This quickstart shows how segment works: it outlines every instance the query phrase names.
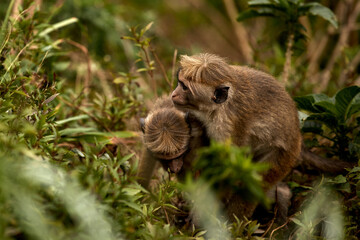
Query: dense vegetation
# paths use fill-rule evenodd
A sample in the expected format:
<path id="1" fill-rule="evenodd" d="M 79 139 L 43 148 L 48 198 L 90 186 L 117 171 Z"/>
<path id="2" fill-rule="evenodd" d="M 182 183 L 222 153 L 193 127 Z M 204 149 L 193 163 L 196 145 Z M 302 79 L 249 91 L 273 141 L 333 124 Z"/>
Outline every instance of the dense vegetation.
<path id="1" fill-rule="evenodd" d="M 188 0 L 176 1 L 154 0 L 138 1 L 86 0 L 69 1 L 63 0 L 6 0 L 0 2 L 0 204 L 0 239 L 265 239 L 360 239 L 360 233 L 360 87 L 360 61 L 359 28 L 360 2 L 355 0 L 341 1 L 264 0 L 238 1 Z M 292 203 L 286 224 L 279 226 L 273 221 L 274 212 L 270 202 L 261 190 L 259 174 L 267 166 L 252 163 L 247 149 L 237 148 L 227 143 L 212 143 L 210 147 L 201 150 L 196 166 L 201 169 L 207 165 L 202 178 L 195 180 L 189 177 L 181 184 L 165 171 L 159 169 L 152 194 L 139 186 L 135 179 L 141 144 L 138 119 L 144 116 L 156 97 L 169 93 L 175 84 L 176 61 L 179 54 L 190 54 L 207 51 L 226 56 L 232 63 L 249 65 L 273 74 L 284 83 L 298 105 L 305 143 L 310 150 L 332 161 L 347 161 L 353 165 L 338 176 L 302 167 L 297 167 L 286 180 L 292 191 Z M 262 203 L 254 219 L 232 223 L 224 221 L 219 200 L 222 187 L 239 181 L 245 182 L 239 190 L 252 199 Z"/>

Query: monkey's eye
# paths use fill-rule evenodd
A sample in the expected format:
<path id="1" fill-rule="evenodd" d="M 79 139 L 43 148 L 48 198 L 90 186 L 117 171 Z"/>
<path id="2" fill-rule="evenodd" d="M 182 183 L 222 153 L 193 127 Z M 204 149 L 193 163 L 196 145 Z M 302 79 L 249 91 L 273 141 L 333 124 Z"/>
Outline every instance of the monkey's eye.
<path id="1" fill-rule="evenodd" d="M 188 90 L 188 88 L 182 81 L 178 81 L 178 82 L 184 91 Z"/>

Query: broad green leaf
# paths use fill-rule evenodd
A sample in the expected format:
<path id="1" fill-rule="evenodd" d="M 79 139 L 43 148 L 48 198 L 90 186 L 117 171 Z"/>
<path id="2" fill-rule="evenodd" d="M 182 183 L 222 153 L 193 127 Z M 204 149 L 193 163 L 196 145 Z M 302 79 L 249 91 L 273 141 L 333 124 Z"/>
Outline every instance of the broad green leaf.
<path id="1" fill-rule="evenodd" d="M 336 93 L 335 97 L 334 97 L 336 101 L 335 104 L 337 110 L 340 114 L 341 120 L 344 121 L 348 119 L 351 115 L 360 110 L 360 87 L 356 86 L 352 86 L 343 89 Z"/>
<path id="2" fill-rule="evenodd" d="M 305 132 L 310 132 L 318 134 L 322 134 L 323 133 L 322 124 L 318 122 L 320 121 L 308 120 L 309 119 L 305 120 L 302 127 L 302 131 Z"/>
<path id="3" fill-rule="evenodd" d="M 261 11 L 261 12 L 257 10 L 251 9 L 244 11 L 239 13 L 238 18 L 237 16 L 237 21 L 244 21 L 244 20 L 256 17 L 265 16 L 270 17 L 274 17 L 275 15 L 273 10 L 269 9 L 270 10 Z"/>
<path id="4" fill-rule="evenodd" d="M 329 22 L 336 28 L 338 28 L 338 23 L 335 14 L 328 8 L 324 6 L 319 3 L 306 3 L 308 4 L 304 4 L 303 9 L 299 8 L 299 11 L 303 11 L 306 14 L 310 14 L 315 16 L 319 16 L 323 18 Z"/>
<path id="5" fill-rule="evenodd" d="M 314 106 L 314 103 L 324 101 L 328 101 L 329 99 L 329 97 L 324 94 L 310 94 L 312 95 L 308 95 L 299 97 L 295 97 L 294 100 L 297 104 L 298 108 L 304 110 L 308 111 L 312 113 L 319 113 L 323 112 L 322 109 L 319 109 Z"/>
<path id="6" fill-rule="evenodd" d="M 346 183 L 347 181 L 346 177 L 342 175 L 339 175 L 337 176 L 328 182 L 330 182 L 339 184 L 343 183 Z"/>
<path id="7" fill-rule="evenodd" d="M 338 125 L 338 120 L 335 116 L 328 113 L 316 113 L 318 114 L 313 114 L 308 117 L 307 120 L 311 120 L 318 121 L 323 123 L 327 126 L 332 129 L 337 127 Z"/>
<path id="8" fill-rule="evenodd" d="M 360 93 L 358 93 L 353 99 L 349 105 L 349 107 L 350 107 L 346 113 L 346 120 L 350 118 L 353 114 L 360 112 Z"/>
<path id="9" fill-rule="evenodd" d="M 328 98 L 328 99 L 316 102 L 314 104 L 315 107 L 322 107 L 325 111 L 334 115 L 335 116 L 339 116 L 339 112 L 337 110 L 335 106 L 335 100 L 331 98 Z"/>
<path id="10" fill-rule="evenodd" d="M 248 2 L 249 6 L 262 4 L 266 5 L 270 5 L 274 4 L 273 1 L 269 0 L 252 0 Z"/>
<path id="11" fill-rule="evenodd" d="M 287 9 L 289 6 L 288 0 L 279 0 L 279 5 Z"/>

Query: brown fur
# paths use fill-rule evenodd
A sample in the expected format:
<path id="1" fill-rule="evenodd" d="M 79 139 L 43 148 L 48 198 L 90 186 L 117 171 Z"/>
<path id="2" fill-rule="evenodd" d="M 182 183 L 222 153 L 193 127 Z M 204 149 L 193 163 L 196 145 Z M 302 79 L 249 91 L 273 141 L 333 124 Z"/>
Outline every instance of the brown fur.
<path id="1" fill-rule="evenodd" d="M 301 137 L 297 110 L 294 103 L 283 87 L 270 75 L 251 68 L 231 65 L 227 64 L 225 60 L 215 55 L 209 54 L 200 54 L 193 56 L 182 56 L 180 62 L 179 81 L 191 90 L 185 89 L 178 85 L 171 95 L 174 103 L 179 110 L 192 112 L 204 124 L 209 137 L 218 141 L 224 141 L 230 138 L 238 146 L 250 145 L 252 149 L 255 161 L 268 162 L 271 168 L 263 175 L 264 185 L 264 190 L 267 191 L 284 178 L 296 164 L 301 148 Z M 244 215 L 250 217 L 254 208 L 240 203 L 241 196 L 231 196 L 227 208 L 229 215 L 235 214 L 240 217 Z M 213 101 L 216 97 L 216 88 L 229 87 L 226 101 L 218 104 Z"/>
<path id="2" fill-rule="evenodd" d="M 175 108 L 170 98 L 166 97 L 157 100 L 152 110 L 148 115 L 144 122 L 145 124 L 143 128 L 144 133 L 143 136 L 144 148 L 137 175 L 139 183 L 146 188 L 147 188 L 159 161 L 165 169 L 176 173 L 181 179 L 186 172 L 192 170 L 192 163 L 196 155 L 196 150 L 201 147 L 209 144 L 202 124 L 192 115 L 185 116 L 185 114 Z"/>

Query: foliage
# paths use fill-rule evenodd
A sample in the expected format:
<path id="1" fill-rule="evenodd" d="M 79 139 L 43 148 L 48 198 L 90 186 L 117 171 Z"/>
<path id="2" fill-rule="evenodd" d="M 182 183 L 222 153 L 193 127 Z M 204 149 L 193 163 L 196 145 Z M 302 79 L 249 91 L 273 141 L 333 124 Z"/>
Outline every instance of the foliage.
<path id="1" fill-rule="evenodd" d="M 296 97 L 295 100 L 297 102 L 299 109 L 306 111 L 309 114 L 304 121 L 302 128 L 303 132 L 312 132 L 326 138 L 333 143 L 327 153 L 331 156 L 339 156 L 340 159 L 350 161 L 354 161 L 360 157 L 360 147 L 359 143 L 360 139 L 360 126 L 359 128 L 360 119 L 359 115 L 360 111 L 360 87 L 356 86 L 352 86 L 341 90 L 332 97 L 331 98 L 323 94 L 313 94 L 301 97 Z"/>
<path id="2" fill-rule="evenodd" d="M 215 191 L 220 193 L 225 196 L 232 192 L 235 192 L 240 195 L 245 196 L 250 201 L 260 201 L 265 204 L 268 204 L 267 200 L 261 186 L 261 177 L 258 173 L 266 170 L 268 166 L 263 163 L 253 163 L 251 160 L 250 150 L 247 148 L 240 148 L 233 145 L 229 142 L 223 144 L 221 143 L 211 142 L 210 147 L 199 150 L 199 155 L 194 164 L 194 169 L 201 172 L 201 178 L 213 187 Z"/>
<path id="3" fill-rule="evenodd" d="M 250 18 L 262 16 L 271 17 L 278 17 L 283 18 L 283 22 L 287 24 L 287 30 L 293 32 L 293 33 L 297 30 L 304 29 L 304 26 L 300 24 L 299 19 L 301 16 L 308 15 L 320 16 L 332 24 L 335 28 L 339 27 L 334 13 L 330 9 L 316 2 L 312 2 L 306 3 L 302 0 L 274 0 L 276 1 L 268 0 L 252 0 L 248 2 L 249 9 L 240 13 L 237 19 L 238 21 L 242 21 Z"/>
<path id="4" fill-rule="evenodd" d="M 356 163 L 358 162 L 360 155 L 359 141 L 360 133 L 360 119 L 359 115 L 360 111 L 360 87 L 356 86 L 351 86 L 338 91 L 332 98 L 324 94 L 312 94 L 301 97 L 296 97 L 295 100 L 301 110 L 306 112 L 302 125 L 302 130 L 305 134 L 306 139 L 305 143 L 310 147 L 324 149 L 327 156 Z M 358 235 L 357 231 L 358 227 L 353 225 L 358 219 L 358 213 L 359 209 L 356 197 L 359 193 L 359 181 L 360 173 L 358 170 L 359 167 L 357 166 L 350 170 L 348 174 L 344 175 L 340 175 L 334 178 L 330 181 L 346 199 L 344 208 L 347 212 L 345 221 L 347 238 L 351 238 Z M 306 136 L 313 133 L 314 137 Z M 327 202 L 329 197 L 325 197 Z M 315 206 L 310 205 L 310 208 Z M 315 138 L 319 136 L 322 138 Z"/>
<path id="5" fill-rule="evenodd" d="M 344 222 L 342 210 L 340 206 L 340 201 L 335 192 L 330 190 L 331 184 L 327 183 L 326 180 L 320 183 L 312 189 L 313 194 L 307 200 L 303 210 L 300 215 L 291 219 L 297 226 L 294 235 L 298 239 L 307 239 L 316 237 L 322 237 L 325 239 L 344 239 Z M 331 209 L 331 211 L 327 210 Z"/>
<path id="6" fill-rule="evenodd" d="M 300 22 L 299 17 L 309 15 L 320 16 L 332 24 L 336 28 L 338 27 L 338 23 L 334 14 L 330 9 L 316 2 L 304 3 L 303 0 L 252 0 L 248 2 L 249 9 L 239 13 L 237 20 L 242 21 L 251 18 L 264 16 L 278 19 L 281 23 L 285 25 L 285 30 L 287 37 L 286 61 L 284 65 L 283 76 L 283 80 L 286 84 L 288 80 L 289 70 L 291 63 L 291 58 L 294 41 L 302 40 L 306 38 L 302 32 L 307 30 Z"/>
<path id="7" fill-rule="evenodd" d="M 249 151 L 226 144 L 213 143 L 201 152 L 197 167 L 203 171 L 203 179 L 189 179 L 180 187 L 172 177 L 158 177 L 151 193 L 140 187 L 135 181 L 140 139 L 137 131 L 137 118 L 146 112 L 145 103 L 153 101 L 154 97 L 170 91 L 175 74 L 177 52 L 188 54 L 205 50 L 228 56 L 231 61 L 247 64 L 238 45 L 241 39 L 234 36 L 240 25 L 233 25 L 225 4 L 232 1 L 124 1 L 118 4 L 111 0 L 50 1 L 6 0 L 0 2 L 1 29 L 0 36 L 0 239 L 205 239 L 209 238 L 248 239 L 263 239 L 286 231 L 272 229 L 272 224 L 264 225 L 255 220 L 243 220 L 232 223 L 224 220 L 218 200 L 223 188 L 248 194 L 254 200 L 265 201 L 258 172 L 267 168 L 262 165 L 250 163 Z M 307 36 L 322 52 L 315 52 L 311 46 L 295 47 L 298 53 L 292 75 L 294 82 L 290 90 L 295 94 L 337 89 L 356 84 L 358 77 L 358 43 L 351 17 L 357 8 L 339 11 L 348 1 L 341 2 L 338 7 L 326 0 L 317 3 L 292 1 L 249 1 L 250 8 L 259 12 L 265 9 L 272 14 L 281 17 L 281 22 L 300 31 L 295 39 L 304 33 L 300 24 L 306 25 L 307 33 L 316 32 L 319 36 Z M 359 158 L 359 87 L 350 87 L 342 90 L 332 98 L 322 95 L 313 95 L 300 98 L 299 107 L 303 104 L 308 116 L 304 123 L 305 140 L 310 132 L 316 134 L 316 147 L 321 147 L 326 155 L 354 162 Z M 283 67 L 284 43 L 275 33 L 284 28 L 257 20 L 240 23 L 246 30 L 243 35 L 254 54 L 250 56 L 256 66 L 278 75 L 278 69 Z M 355 167 L 347 173 L 330 179 L 327 184 L 335 188 L 344 204 L 345 239 L 359 238 L 359 167 Z M 327 203 L 322 196 L 305 205 L 304 215 L 299 215 L 299 208 L 291 207 L 295 217 L 289 218 L 289 230 L 299 235 L 315 237 L 322 236 L 313 223 L 321 222 L 323 215 L 310 215 L 319 210 L 315 202 Z M 293 184 L 294 199 L 325 191 L 325 199 L 332 199 L 333 193 L 309 186 L 314 177 L 309 176 Z M 309 15 L 319 16 L 332 24 L 336 24 L 333 12 L 337 14 L 341 31 L 324 31 L 328 26 L 310 16 L 311 25 L 298 20 L 300 16 Z M 317 84 L 316 79 L 324 73 L 332 73 L 328 80 Z M 319 37 L 330 39 L 325 48 L 321 48 Z M 351 29 L 352 35 L 347 39 L 346 29 Z M 350 13 L 349 18 L 342 16 L 341 12 Z M 313 90 L 314 83 L 322 88 Z M 197 214 L 201 220 L 196 224 Z"/>

